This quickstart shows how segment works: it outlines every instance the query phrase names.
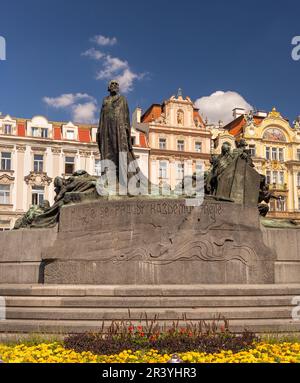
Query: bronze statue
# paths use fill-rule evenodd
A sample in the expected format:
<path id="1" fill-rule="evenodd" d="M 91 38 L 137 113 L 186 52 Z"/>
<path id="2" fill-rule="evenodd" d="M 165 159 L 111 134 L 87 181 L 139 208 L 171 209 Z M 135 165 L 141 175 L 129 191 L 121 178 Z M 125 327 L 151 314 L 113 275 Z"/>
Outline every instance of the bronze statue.
<path id="1" fill-rule="evenodd" d="M 243 138 L 239 139 L 238 139 L 235 141 L 236 149 L 233 150 L 233 156 L 236 157 L 241 157 L 241 158 L 246 160 L 246 161 L 251 167 L 255 167 L 255 165 L 253 163 L 250 151 L 247 149 L 248 145 L 245 139 Z"/>
<path id="2" fill-rule="evenodd" d="M 16 222 L 14 229 L 29 228 L 50 228 L 56 226 L 59 220 L 60 211 L 63 206 L 71 202 L 75 203 L 77 202 L 81 202 L 85 199 L 93 199 L 98 197 L 96 190 L 97 177 L 92 176 L 83 170 L 75 171 L 72 176 L 67 179 L 64 179 L 60 177 L 55 178 L 54 183 L 56 195 L 54 199 L 55 203 L 50 207 L 49 201 L 44 201 L 44 203 L 39 206 L 32 206 L 25 215 Z"/>
<path id="3" fill-rule="evenodd" d="M 258 204 L 258 208 L 260 216 L 265 217 L 266 217 L 269 211 L 269 208 L 268 203 L 269 205 L 271 199 L 279 200 L 280 201 L 281 200 L 281 196 L 276 196 L 271 192 L 269 190 L 269 186 L 266 182 L 266 176 L 261 174 L 260 176 L 261 178 L 259 195 Z"/>
<path id="4" fill-rule="evenodd" d="M 44 200 L 41 204 L 31 206 L 27 212 L 15 222 L 14 229 L 15 230 L 23 228 L 25 228 L 31 225 L 35 218 L 43 214 L 46 210 L 50 208 L 50 204 L 48 200 Z"/>
<path id="5" fill-rule="evenodd" d="M 131 162 L 136 160 L 132 147 L 131 132 L 129 109 L 126 98 L 119 94 L 119 83 L 115 80 L 111 80 L 108 87 L 109 94 L 110 95 L 104 98 L 102 106 L 97 134 L 97 140 L 101 156 L 101 160 L 109 160 L 113 162 L 116 167 L 116 176 L 118 180 L 120 171 L 119 154 L 121 152 L 127 156 L 127 163 L 123 164 L 127 167 Z"/>
<path id="6" fill-rule="evenodd" d="M 210 172 L 206 176 L 205 185 L 205 189 L 208 194 L 215 195 L 218 187 L 218 182 L 221 176 L 224 171 L 232 162 L 234 158 L 231 152 L 231 146 L 228 142 L 224 142 L 221 149 L 221 154 L 218 156 L 212 156 L 211 161 L 211 168 Z"/>

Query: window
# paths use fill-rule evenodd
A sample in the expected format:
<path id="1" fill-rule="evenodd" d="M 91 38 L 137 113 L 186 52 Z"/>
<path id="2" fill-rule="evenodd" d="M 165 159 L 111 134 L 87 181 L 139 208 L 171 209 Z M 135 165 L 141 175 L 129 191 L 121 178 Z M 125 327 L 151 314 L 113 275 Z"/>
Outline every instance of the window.
<path id="1" fill-rule="evenodd" d="M 184 163 L 178 163 L 177 166 L 177 178 L 178 180 L 182 180 L 184 177 Z"/>
<path id="2" fill-rule="evenodd" d="M 48 138 L 48 129 L 46 128 L 41 128 L 41 137 L 44 138 Z"/>
<path id="3" fill-rule="evenodd" d="M 164 138 L 160 138 L 159 141 L 159 149 L 164 150 L 166 149 L 166 139 Z"/>
<path id="4" fill-rule="evenodd" d="M 167 162 L 165 161 L 160 161 L 159 164 L 159 178 L 163 179 L 167 179 Z"/>
<path id="5" fill-rule="evenodd" d="M 1 155 L 1 170 L 11 170 L 11 153 L 9 152 L 2 152 Z"/>
<path id="6" fill-rule="evenodd" d="M 67 130 L 66 133 L 66 138 L 70 140 L 74 140 L 75 138 L 75 134 L 74 130 Z"/>
<path id="7" fill-rule="evenodd" d="M 11 135 L 12 133 L 12 126 L 8 124 L 4 125 L 4 134 L 6 134 Z"/>
<path id="8" fill-rule="evenodd" d="M 136 144 L 136 137 L 134 136 L 131 137 L 131 142 L 132 146 L 135 146 Z"/>
<path id="9" fill-rule="evenodd" d="M 10 204 L 10 185 L 0 185 L 0 204 Z"/>
<path id="10" fill-rule="evenodd" d="M 180 151 L 184 151 L 184 141 L 182 140 L 178 140 L 177 143 L 177 150 Z"/>
<path id="11" fill-rule="evenodd" d="M 278 160 L 277 150 L 278 149 L 273 147 L 272 150 L 272 160 Z"/>
<path id="12" fill-rule="evenodd" d="M 297 149 L 297 160 L 300 161 L 300 149 Z"/>
<path id="13" fill-rule="evenodd" d="M 284 149 L 283 148 L 279 148 L 279 160 L 280 162 L 284 162 Z"/>
<path id="14" fill-rule="evenodd" d="M 195 151 L 199 153 L 202 152 L 202 143 L 200 142 L 196 142 L 195 145 Z"/>
<path id="15" fill-rule="evenodd" d="M 298 172 L 297 175 L 297 186 L 300 187 L 300 172 Z"/>
<path id="16" fill-rule="evenodd" d="M 39 129 L 35 127 L 32 127 L 32 136 L 34 137 L 38 137 L 39 135 Z"/>
<path id="17" fill-rule="evenodd" d="M 269 160 L 270 160 L 270 147 L 266 147 L 266 159 Z"/>
<path id="18" fill-rule="evenodd" d="M 279 173 L 279 183 L 280 185 L 284 185 L 284 173 L 285 172 L 281 171 Z"/>
<path id="19" fill-rule="evenodd" d="M 203 172 L 203 164 L 201 162 L 197 161 L 196 164 L 196 176 L 201 176 Z"/>
<path id="20" fill-rule="evenodd" d="M 300 210 L 300 197 L 298 197 L 298 210 Z"/>
<path id="21" fill-rule="evenodd" d="M 10 228 L 6 227 L 0 227 L 0 232 L 6 231 L 10 231 Z"/>
<path id="22" fill-rule="evenodd" d="M 271 183 L 271 171 L 267 171 L 266 174 L 266 181 L 267 185 L 270 185 Z"/>
<path id="23" fill-rule="evenodd" d="M 42 186 L 33 186 L 32 189 L 32 205 L 40 205 L 44 200 L 44 187 Z"/>
<path id="24" fill-rule="evenodd" d="M 254 144 L 250 144 L 252 145 L 249 145 L 249 152 L 252 157 L 255 157 L 256 155 L 256 146 Z"/>
<path id="25" fill-rule="evenodd" d="M 285 211 L 286 209 L 286 199 L 285 197 L 281 197 L 281 199 L 280 200 L 276 200 L 276 210 L 279 211 Z"/>
<path id="26" fill-rule="evenodd" d="M 272 182 L 276 184 L 278 183 L 278 172 L 277 171 L 273 171 L 273 177 Z"/>
<path id="27" fill-rule="evenodd" d="M 74 157 L 66 157 L 65 160 L 65 174 L 70 175 L 74 173 L 74 169 L 75 159 Z"/>
<path id="28" fill-rule="evenodd" d="M 34 172 L 39 173 L 43 172 L 43 155 L 34 155 Z"/>
<path id="29" fill-rule="evenodd" d="M 101 160 L 99 159 L 95 159 L 95 175 L 100 176 L 101 176 Z"/>

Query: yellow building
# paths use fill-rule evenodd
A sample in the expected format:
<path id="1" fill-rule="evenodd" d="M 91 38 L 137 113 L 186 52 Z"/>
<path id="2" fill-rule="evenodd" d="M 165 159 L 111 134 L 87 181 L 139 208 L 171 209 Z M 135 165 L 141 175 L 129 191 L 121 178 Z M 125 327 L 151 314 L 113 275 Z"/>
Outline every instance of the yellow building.
<path id="1" fill-rule="evenodd" d="M 249 146 L 253 159 L 256 168 L 259 173 L 266 175 L 267 181 L 275 195 L 283 197 L 279 200 L 273 199 L 270 204 L 270 210 L 269 217 L 278 218 L 287 218 L 300 220 L 300 128 L 297 122 L 293 126 L 274 108 L 270 113 L 258 112 L 246 114 L 244 110 L 240 109 L 234 109 L 234 120 L 224 127 L 218 135 L 214 132 L 214 137 L 218 142 L 219 149 L 224 141 L 228 141 L 233 145 L 236 138 L 245 138 Z"/>

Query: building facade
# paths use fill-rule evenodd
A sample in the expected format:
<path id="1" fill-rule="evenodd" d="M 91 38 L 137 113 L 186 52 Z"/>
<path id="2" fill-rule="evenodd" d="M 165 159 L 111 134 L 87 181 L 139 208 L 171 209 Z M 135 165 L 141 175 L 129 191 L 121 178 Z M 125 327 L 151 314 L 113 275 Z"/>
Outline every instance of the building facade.
<path id="1" fill-rule="evenodd" d="M 271 199 L 269 217 L 278 218 L 287 218 L 300 220 L 300 126 L 296 121 L 292 127 L 287 119 L 283 117 L 275 108 L 270 113 L 260 112 L 251 112 L 248 114 L 242 109 L 234 109 L 234 120 L 222 128 L 218 134 L 217 129 L 214 130 L 213 134 L 218 152 L 223 142 L 230 142 L 233 147 L 235 139 L 244 137 L 249 145 L 255 166 L 258 172 L 265 175 L 270 188 L 276 196 L 281 196 L 280 200 Z"/>
<path id="2" fill-rule="evenodd" d="M 100 156 L 96 139 L 97 126 L 48 121 L 44 116 L 36 116 L 31 119 L 15 118 L 8 116 L 0 116 L 0 158 L 1 162 L 0 171 L 0 230 L 8 230 L 12 228 L 17 218 L 21 217 L 33 204 L 38 204 L 44 199 L 48 199 L 51 205 L 54 201 L 54 192 L 53 181 L 56 176 L 68 177 L 76 170 L 84 170 L 93 175 L 100 175 L 101 170 L 100 161 Z M 132 129 L 132 136 L 134 149 L 139 165 L 144 174 L 148 177 L 149 150 L 145 134 Z"/>
<path id="3" fill-rule="evenodd" d="M 133 118 L 133 126 L 146 133 L 150 149 L 149 173 L 151 182 L 158 185 L 168 185 L 173 189 L 182 180 L 185 175 L 191 175 L 198 170 L 204 170 L 209 167 L 211 133 L 206 127 L 197 109 L 189 97 L 184 98 L 179 90 L 178 95 L 172 97 L 161 104 L 154 104 L 150 106 L 146 112 L 142 114 L 141 108 L 136 109 Z"/>

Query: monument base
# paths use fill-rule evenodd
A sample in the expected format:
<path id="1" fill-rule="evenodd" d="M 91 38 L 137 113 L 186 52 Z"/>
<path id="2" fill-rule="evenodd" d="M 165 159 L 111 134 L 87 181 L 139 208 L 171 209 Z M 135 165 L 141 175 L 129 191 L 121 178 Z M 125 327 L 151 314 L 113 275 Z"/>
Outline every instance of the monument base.
<path id="1" fill-rule="evenodd" d="M 257 209 L 227 202 L 205 201 L 202 206 L 195 207 L 187 206 L 185 199 L 156 199 L 150 200 L 129 198 L 120 200 L 101 200 L 63 207 L 61 212 L 58 236 L 53 245 L 42 252 L 45 284 L 70 284 L 121 285 L 192 284 L 265 284 L 274 283 L 274 272 L 275 252 L 264 244 Z"/>

